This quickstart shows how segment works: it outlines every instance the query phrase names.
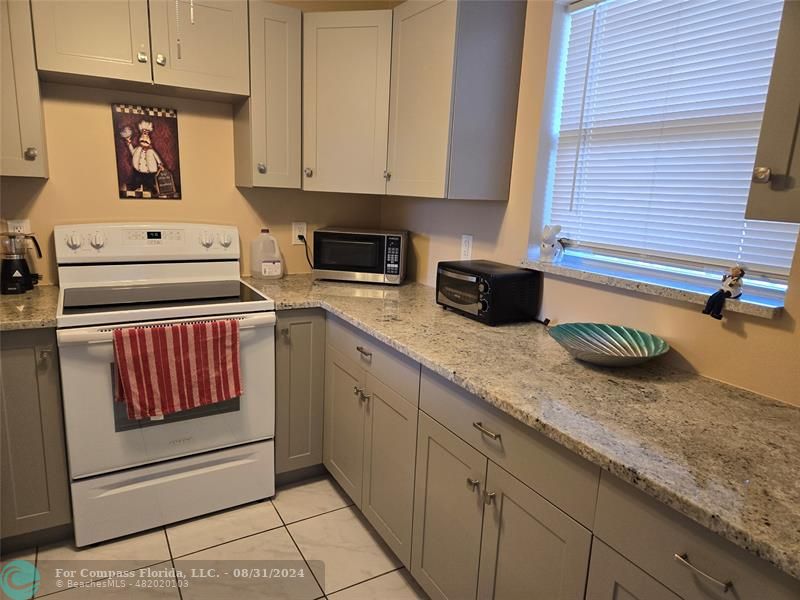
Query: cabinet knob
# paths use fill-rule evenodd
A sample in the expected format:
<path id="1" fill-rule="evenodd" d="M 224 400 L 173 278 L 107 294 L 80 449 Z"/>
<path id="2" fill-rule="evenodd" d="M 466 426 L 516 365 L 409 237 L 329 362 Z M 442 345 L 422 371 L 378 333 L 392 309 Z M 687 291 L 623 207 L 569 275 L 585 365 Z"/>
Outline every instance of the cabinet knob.
<path id="1" fill-rule="evenodd" d="M 474 491 L 480 484 L 480 480 L 468 477 L 467 476 L 466 482 L 467 480 L 468 486 L 469 484 Z"/>
<path id="2" fill-rule="evenodd" d="M 371 359 L 372 357 L 372 353 L 364 348 L 365 347 L 358 345 L 360 346 L 356 346 L 356 350 L 361 354 L 361 356 L 367 359 Z"/>
<path id="3" fill-rule="evenodd" d="M 38 359 L 39 363 L 44 363 L 49 360 L 52 354 L 52 348 L 40 348 L 38 351 Z"/>
<path id="4" fill-rule="evenodd" d="M 304 172 L 303 170 L 305 176 L 310 178 L 313 174 L 313 169 L 309 168 L 304 168 Z"/>
<path id="5" fill-rule="evenodd" d="M 484 503 L 487 505 L 494 503 L 496 497 L 496 493 L 492 492 L 484 491 Z"/>
<path id="6" fill-rule="evenodd" d="M 37 160 L 38 155 L 38 149 L 34 147 L 28 147 L 24 152 L 24 158 L 29 161 Z"/>
<path id="7" fill-rule="evenodd" d="M 141 51 L 140 50 L 137 54 L 137 58 L 138 62 L 143 63 L 147 63 L 148 61 L 148 56 L 145 52 Z"/>
<path id="8" fill-rule="evenodd" d="M 264 174 L 268 173 L 267 172 L 267 166 L 264 162 L 259 162 L 257 165 L 257 169 L 259 173 Z"/>
<path id="9" fill-rule="evenodd" d="M 289 336 L 289 328 L 287 327 L 285 328 L 281 328 L 280 331 L 281 335 L 288 338 Z"/>
<path id="10" fill-rule="evenodd" d="M 390 180 L 392 175 L 390 170 L 384 170 L 383 174 L 384 178 L 388 181 Z"/>
<path id="11" fill-rule="evenodd" d="M 753 183 L 768 183 L 771 178 L 771 169 L 767 167 L 755 167 L 753 171 L 752 180 Z"/>
<path id="12" fill-rule="evenodd" d="M 156 59 L 156 63 L 161 66 L 165 66 L 167 61 L 166 56 L 160 53 L 158 53 Z"/>

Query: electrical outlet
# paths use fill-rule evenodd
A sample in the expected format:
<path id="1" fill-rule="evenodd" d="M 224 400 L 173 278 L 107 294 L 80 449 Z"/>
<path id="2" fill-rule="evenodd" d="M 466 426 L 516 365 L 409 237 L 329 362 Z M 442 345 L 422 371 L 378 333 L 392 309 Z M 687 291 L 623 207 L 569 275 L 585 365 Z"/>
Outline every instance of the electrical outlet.
<path id="1" fill-rule="evenodd" d="M 7 226 L 9 232 L 20 233 L 31 233 L 30 219 L 21 219 L 19 220 L 7 220 Z"/>
<path id="2" fill-rule="evenodd" d="M 473 236 L 468 234 L 463 234 L 461 238 L 461 260 L 470 260 L 472 256 Z"/>
<path id="3" fill-rule="evenodd" d="M 307 222 L 292 222 L 292 245 L 302 245 L 303 243 L 299 236 L 301 235 L 304 236 L 307 242 L 309 241 L 307 235 Z"/>

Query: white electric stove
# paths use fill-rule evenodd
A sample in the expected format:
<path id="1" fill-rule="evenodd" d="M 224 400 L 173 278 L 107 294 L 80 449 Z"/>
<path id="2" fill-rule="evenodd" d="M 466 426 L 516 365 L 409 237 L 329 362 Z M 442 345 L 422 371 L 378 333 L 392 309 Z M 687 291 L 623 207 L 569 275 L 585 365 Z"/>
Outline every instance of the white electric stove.
<path id="1" fill-rule="evenodd" d="M 111 223 L 56 226 L 54 231 L 60 288 L 57 316 L 57 332 L 75 528 L 76 545 L 83 546 L 274 495 L 274 301 L 240 280 L 240 248 L 236 227 L 179 223 Z M 213 320 L 238 319 L 243 395 L 224 402 L 175 413 L 158 420 L 128 420 L 125 405 L 114 401 L 115 370 L 112 338 L 114 328 Z"/>

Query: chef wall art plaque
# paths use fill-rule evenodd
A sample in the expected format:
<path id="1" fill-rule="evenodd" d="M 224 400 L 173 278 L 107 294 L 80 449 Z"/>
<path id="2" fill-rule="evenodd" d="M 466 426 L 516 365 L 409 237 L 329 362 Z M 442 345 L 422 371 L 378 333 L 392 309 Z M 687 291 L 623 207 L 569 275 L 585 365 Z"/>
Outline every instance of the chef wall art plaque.
<path id="1" fill-rule="evenodd" d="M 112 116 L 115 139 L 116 161 L 120 199 L 181 199 L 180 167 L 178 140 L 177 111 L 172 109 L 155 108 L 123 104 L 112 104 Z"/>

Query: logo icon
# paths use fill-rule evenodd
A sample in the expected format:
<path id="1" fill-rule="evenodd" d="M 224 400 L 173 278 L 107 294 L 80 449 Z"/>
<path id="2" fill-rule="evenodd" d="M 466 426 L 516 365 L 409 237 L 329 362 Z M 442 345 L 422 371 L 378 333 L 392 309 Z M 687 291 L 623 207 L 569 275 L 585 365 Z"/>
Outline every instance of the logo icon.
<path id="1" fill-rule="evenodd" d="M 5 565 L 0 573 L 0 588 L 4 592 L 5 596 L 11 600 L 22 600 L 32 598 L 34 594 L 39 591 L 40 583 L 40 575 L 38 569 L 29 561 L 19 559 L 11 561 Z"/>

